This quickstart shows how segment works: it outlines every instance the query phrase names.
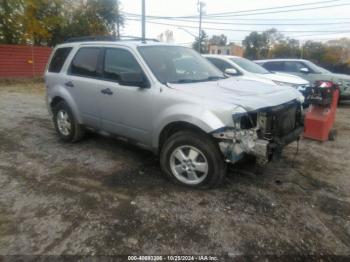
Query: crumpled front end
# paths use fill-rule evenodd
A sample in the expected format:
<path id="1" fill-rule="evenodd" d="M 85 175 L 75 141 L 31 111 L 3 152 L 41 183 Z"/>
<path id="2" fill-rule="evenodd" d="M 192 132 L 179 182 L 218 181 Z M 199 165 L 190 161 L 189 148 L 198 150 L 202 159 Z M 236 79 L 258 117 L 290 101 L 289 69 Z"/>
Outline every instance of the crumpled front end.
<path id="1" fill-rule="evenodd" d="M 284 146 L 292 142 L 298 140 L 303 130 L 303 120 L 302 107 L 299 102 L 293 101 L 278 106 L 260 109 L 256 111 L 243 114 L 239 114 L 233 115 L 233 126 L 219 129 L 212 132 L 213 137 L 218 140 L 219 147 L 224 156 L 226 161 L 231 163 L 235 163 L 246 155 L 254 155 L 259 163 L 265 163 L 280 155 Z"/>

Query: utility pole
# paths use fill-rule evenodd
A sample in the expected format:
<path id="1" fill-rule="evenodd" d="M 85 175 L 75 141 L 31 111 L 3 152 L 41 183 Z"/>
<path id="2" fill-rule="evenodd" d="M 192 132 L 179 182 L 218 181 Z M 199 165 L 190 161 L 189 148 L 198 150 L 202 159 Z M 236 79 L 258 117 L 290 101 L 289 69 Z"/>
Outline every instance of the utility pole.
<path id="1" fill-rule="evenodd" d="M 145 0 L 142 0 L 142 42 L 145 42 L 146 34 L 145 29 L 146 31 L 145 25 L 146 21 L 144 20 L 146 20 L 145 9 Z"/>
<path id="2" fill-rule="evenodd" d="M 199 19 L 199 25 L 198 42 L 198 50 L 199 48 L 198 52 L 201 53 L 201 41 L 202 25 L 202 16 L 204 4 L 204 2 L 203 2 L 199 0 L 198 0 L 197 7 L 198 5 Z"/>

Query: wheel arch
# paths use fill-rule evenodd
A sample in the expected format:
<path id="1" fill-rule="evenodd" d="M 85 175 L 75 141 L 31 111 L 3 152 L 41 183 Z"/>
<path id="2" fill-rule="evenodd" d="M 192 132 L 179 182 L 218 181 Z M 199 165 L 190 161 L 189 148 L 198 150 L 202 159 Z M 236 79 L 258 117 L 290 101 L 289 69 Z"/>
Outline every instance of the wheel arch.
<path id="1" fill-rule="evenodd" d="M 77 106 L 70 94 L 64 89 L 60 88 L 61 89 L 56 89 L 51 92 L 49 97 L 50 97 L 49 101 L 48 102 L 50 111 L 52 112 L 54 106 L 58 104 L 59 102 L 64 101 L 68 105 L 71 110 L 73 114 L 73 115 L 79 124 L 82 124 L 82 119 L 79 113 L 78 107 Z"/>
<path id="2" fill-rule="evenodd" d="M 197 126 L 191 123 L 183 121 L 175 121 L 177 122 L 172 122 L 166 125 L 162 130 L 159 136 L 158 143 L 158 152 L 159 152 L 162 146 L 167 139 L 174 134 L 180 131 L 184 131 L 185 130 L 189 131 L 200 132 L 206 134 L 206 132 L 204 130 Z"/>

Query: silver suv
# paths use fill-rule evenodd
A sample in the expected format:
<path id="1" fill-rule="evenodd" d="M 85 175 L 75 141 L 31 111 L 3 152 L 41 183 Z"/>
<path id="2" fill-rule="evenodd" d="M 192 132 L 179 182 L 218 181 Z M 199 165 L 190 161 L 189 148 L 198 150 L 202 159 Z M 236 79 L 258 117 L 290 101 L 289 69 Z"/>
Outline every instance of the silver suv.
<path id="1" fill-rule="evenodd" d="M 209 188 L 220 184 L 226 173 L 226 163 L 235 163 L 246 155 L 254 155 L 260 161 L 266 162 L 281 151 L 285 145 L 298 139 L 303 128 L 301 103 L 304 97 L 292 87 L 270 85 L 255 81 L 232 78 L 227 78 L 209 62 L 192 49 L 153 41 L 81 41 L 62 44 L 56 47 L 50 59 L 45 75 L 47 91 L 47 103 L 57 132 L 62 141 L 75 142 L 82 138 L 87 128 L 103 134 L 111 134 L 129 141 L 158 155 L 163 173 L 173 181 L 191 187 Z"/>

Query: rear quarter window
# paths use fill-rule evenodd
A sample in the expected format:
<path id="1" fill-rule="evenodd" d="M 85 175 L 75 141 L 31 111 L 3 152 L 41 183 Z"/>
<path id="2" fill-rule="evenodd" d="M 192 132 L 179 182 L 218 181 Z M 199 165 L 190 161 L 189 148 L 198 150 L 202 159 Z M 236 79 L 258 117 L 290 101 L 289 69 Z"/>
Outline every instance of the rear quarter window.
<path id="1" fill-rule="evenodd" d="M 68 56 L 72 49 L 71 47 L 66 47 L 62 48 L 57 48 L 51 60 L 48 70 L 49 72 L 58 73 L 60 72 Z"/>

